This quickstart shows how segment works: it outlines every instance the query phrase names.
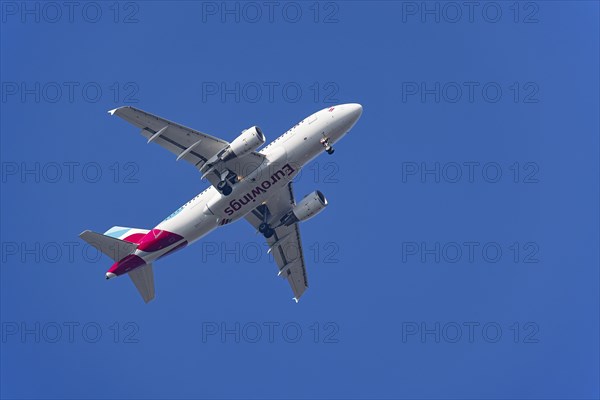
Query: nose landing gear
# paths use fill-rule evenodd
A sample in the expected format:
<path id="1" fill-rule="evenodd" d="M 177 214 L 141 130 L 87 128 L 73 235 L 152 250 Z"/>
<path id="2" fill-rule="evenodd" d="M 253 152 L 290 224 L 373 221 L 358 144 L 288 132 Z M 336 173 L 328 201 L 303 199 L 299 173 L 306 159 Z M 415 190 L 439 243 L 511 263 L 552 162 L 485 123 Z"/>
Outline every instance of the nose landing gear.
<path id="1" fill-rule="evenodd" d="M 334 149 L 329 142 L 329 139 L 327 138 L 322 138 L 320 141 L 321 144 L 325 147 L 325 151 L 329 154 L 333 154 L 335 150 Z"/>

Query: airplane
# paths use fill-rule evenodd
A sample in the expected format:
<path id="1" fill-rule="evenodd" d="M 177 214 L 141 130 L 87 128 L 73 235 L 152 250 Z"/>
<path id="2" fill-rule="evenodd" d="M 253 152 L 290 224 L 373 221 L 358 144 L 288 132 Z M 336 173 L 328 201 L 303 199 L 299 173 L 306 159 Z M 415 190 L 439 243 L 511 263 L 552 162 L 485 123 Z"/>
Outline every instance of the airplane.
<path id="1" fill-rule="evenodd" d="M 176 161 L 183 160 L 193 165 L 212 185 L 176 210 L 151 230 L 114 226 L 103 234 L 87 230 L 79 234 L 81 238 L 115 261 L 104 276 L 109 279 L 127 274 L 147 304 L 155 297 L 153 262 L 200 239 L 215 229 L 244 218 L 265 238 L 279 270 L 278 275 L 287 280 L 294 294 L 293 300 L 298 301 L 308 287 L 305 259 L 303 255 L 298 224 L 317 215 L 328 205 L 327 199 L 318 189 L 296 202 L 292 188 L 292 180 L 306 164 L 323 152 L 334 154 L 333 145 L 352 129 L 362 114 L 362 105 L 351 103 L 326 108 L 308 116 L 261 150 L 257 151 L 267 140 L 258 125 L 246 129 L 231 143 L 167 120 L 130 106 L 120 107 L 107 112 L 111 115 L 115 115 L 138 127 L 148 143 L 156 143 L 176 155 Z"/>

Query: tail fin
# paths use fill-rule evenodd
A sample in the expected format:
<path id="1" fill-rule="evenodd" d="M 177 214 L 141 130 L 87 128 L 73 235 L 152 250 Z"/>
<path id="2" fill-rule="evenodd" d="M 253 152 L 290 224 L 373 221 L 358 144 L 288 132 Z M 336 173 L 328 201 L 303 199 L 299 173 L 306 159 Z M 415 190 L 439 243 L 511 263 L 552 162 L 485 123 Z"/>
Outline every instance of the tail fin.
<path id="1" fill-rule="evenodd" d="M 133 253 L 141 239 L 144 236 L 149 232 L 149 230 L 125 227 L 115 226 L 102 234 L 87 230 L 80 234 L 81 238 L 104 253 L 115 261 L 119 261 L 127 255 Z"/>
<path id="2" fill-rule="evenodd" d="M 103 234 L 98 233 L 87 230 L 80 234 L 81 238 L 93 246 L 97 248 L 116 262 L 122 261 L 125 257 L 133 253 L 136 249 L 140 240 L 149 230 L 131 228 L 115 226 Z M 151 301 L 155 297 L 154 278 L 152 264 L 145 264 L 132 270 L 127 273 L 145 302 Z M 111 274 L 107 273 L 107 280 Z"/>
<path id="3" fill-rule="evenodd" d="M 133 243 L 139 243 L 140 239 L 147 234 L 150 230 L 134 228 L 117 226 L 114 226 L 104 233 L 104 235 L 119 239 Z"/>
<path id="4" fill-rule="evenodd" d="M 115 238 L 88 230 L 87 230 L 78 235 L 84 240 L 94 247 L 98 248 L 101 252 L 110 257 L 115 261 L 120 261 L 126 256 L 134 252 L 137 247 L 137 244 Z"/>

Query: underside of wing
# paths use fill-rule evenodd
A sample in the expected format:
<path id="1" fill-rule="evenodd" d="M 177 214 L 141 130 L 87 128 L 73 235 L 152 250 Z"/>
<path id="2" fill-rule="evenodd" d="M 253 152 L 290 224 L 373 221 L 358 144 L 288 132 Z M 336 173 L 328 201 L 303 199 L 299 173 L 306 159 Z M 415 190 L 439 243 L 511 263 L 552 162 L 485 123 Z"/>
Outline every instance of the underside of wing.
<path id="1" fill-rule="evenodd" d="M 288 226 L 284 225 L 274 228 L 274 234 L 266 240 L 269 246 L 269 250 L 273 255 L 275 261 L 279 269 L 278 277 L 279 276 L 287 280 L 291 287 L 294 294 L 294 298 L 297 302 L 304 292 L 308 287 L 308 282 L 305 263 L 298 224 L 293 224 Z M 261 223 L 274 221 L 280 218 L 292 208 L 294 204 L 292 188 L 291 183 L 267 201 L 266 204 L 259 206 L 246 216 L 246 220 L 258 230 Z"/>
<path id="2" fill-rule="evenodd" d="M 259 167 L 264 160 L 264 156 L 256 152 L 251 152 L 241 157 L 235 158 L 224 162 L 218 157 L 228 150 L 230 144 L 226 141 L 176 123 L 135 108 L 127 106 L 108 111 L 112 115 L 116 115 L 141 129 L 141 134 L 148 139 L 148 143 L 155 143 L 166 149 L 177 156 L 177 160 L 183 160 L 193 165 L 215 186 L 222 180 L 227 177 L 232 180 L 236 177 L 248 172 L 252 168 Z"/>

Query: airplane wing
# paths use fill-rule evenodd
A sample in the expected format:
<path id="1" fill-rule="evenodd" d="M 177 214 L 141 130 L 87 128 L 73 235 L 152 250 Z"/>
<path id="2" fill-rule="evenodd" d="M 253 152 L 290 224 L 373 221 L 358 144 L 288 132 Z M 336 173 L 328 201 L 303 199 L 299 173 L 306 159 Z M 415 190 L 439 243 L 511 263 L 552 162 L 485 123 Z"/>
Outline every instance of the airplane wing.
<path id="1" fill-rule="evenodd" d="M 142 297 L 147 304 L 150 301 L 155 298 L 154 277 L 152 264 L 147 264 L 140 267 L 131 270 L 128 274 L 134 284 Z"/>
<path id="2" fill-rule="evenodd" d="M 148 143 L 154 142 L 178 156 L 177 160 L 183 159 L 193 165 L 203 173 L 210 171 L 206 176 L 214 187 L 220 181 L 223 174 L 230 171 L 239 176 L 247 174 L 262 164 L 265 156 L 255 151 L 240 158 L 217 164 L 212 168 L 218 154 L 230 145 L 227 141 L 203 133 L 129 106 L 109 110 L 109 114 L 118 116 L 141 129 L 141 134 L 148 139 Z"/>
<path id="3" fill-rule="evenodd" d="M 289 226 L 283 225 L 275 228 L 275 234 L 271 237 L 266 239 L 272 253 L 279 269 L 279 276 L 287 280 L 290 285 L 295 296 L 294 300 L 298 301 L 308 286 L 307 277 L 298 224 L 293 224 Z M 291 183 L 267 201 L 265 205 L 260 205 L 245 217 L 248 222 L 257 229 L 262 222 L 266 221 L 270 223 L 277 221 L 287 213 L 295 204 Z"/>

